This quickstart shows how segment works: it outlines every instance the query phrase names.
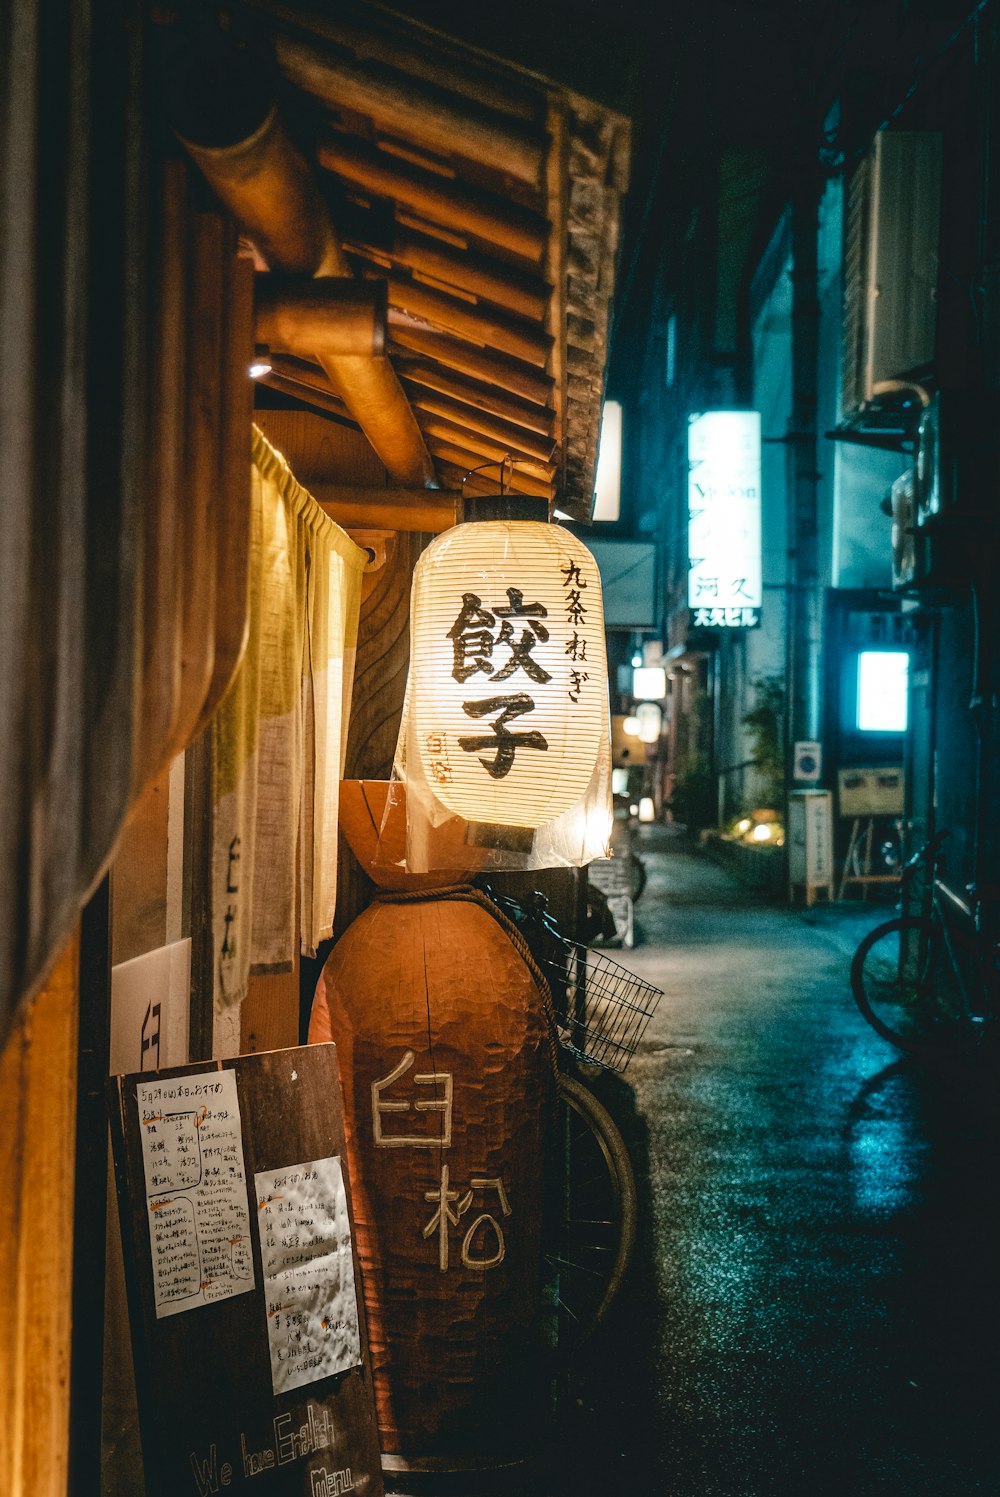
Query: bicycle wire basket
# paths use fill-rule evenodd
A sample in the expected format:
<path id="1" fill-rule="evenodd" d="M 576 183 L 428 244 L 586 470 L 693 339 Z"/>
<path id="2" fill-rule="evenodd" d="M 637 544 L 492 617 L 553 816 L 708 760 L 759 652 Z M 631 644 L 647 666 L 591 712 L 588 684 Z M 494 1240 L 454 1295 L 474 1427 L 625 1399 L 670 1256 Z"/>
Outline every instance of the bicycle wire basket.
<path id="1" fill-rule="evenodd" d="M 550 985 L 556 1022 L 562 1043 L 582 1059 L 619 1072 L 624 1072 L 661 1000 L 663 991 L 632 973 L 604 953 L 562 938 L 562 952 L 553 949 L 539 963 Z"/>

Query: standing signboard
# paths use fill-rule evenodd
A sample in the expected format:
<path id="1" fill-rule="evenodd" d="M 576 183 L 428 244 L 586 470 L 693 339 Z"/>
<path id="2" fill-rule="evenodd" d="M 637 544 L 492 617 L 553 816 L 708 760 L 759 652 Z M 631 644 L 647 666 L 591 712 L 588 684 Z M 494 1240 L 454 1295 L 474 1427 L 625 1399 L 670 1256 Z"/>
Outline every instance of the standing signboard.
<path id="1" fill-rule="evenodd" d="M 229 1490 L 271 1497 L 330 1497 L 352 1492 L 379 1497 L 383 1492 L 365 1328 L 352 1225 L 336 1047 L 322 1044 L 111 1079 L 109 1097 L 147 1487 L 150 1497 L 202 1497 Z"/>

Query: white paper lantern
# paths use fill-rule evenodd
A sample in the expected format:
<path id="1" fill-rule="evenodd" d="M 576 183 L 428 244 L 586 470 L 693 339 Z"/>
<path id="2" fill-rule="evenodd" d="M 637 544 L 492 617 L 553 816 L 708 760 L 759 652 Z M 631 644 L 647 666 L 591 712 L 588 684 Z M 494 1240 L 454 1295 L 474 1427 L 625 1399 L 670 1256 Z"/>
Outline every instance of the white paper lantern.
<path id="1" fill-rule="evenodd" d="M 642 742 L 648 744 L 656 743 L 660 737 L 662 722 L 662 715 L 660 707 L 654 702 L 644 702 L 639 705 L 636 715 L 639 725 L 639 737 Z"/>
<path id="2" fill-rule="evenodd" d="M 486 518 L 467 521 L 440 535 L 420 558 L 414 573 L 411 612 L 411 659 L 406 716 L 406 779 L 418 775 L 445 814 L 486 826 L 537 829 L 568 812 L 585 798 L 608 742 L 608 690 L 600 574 L 593 556 L 570 531 L 536 520 Z"/>

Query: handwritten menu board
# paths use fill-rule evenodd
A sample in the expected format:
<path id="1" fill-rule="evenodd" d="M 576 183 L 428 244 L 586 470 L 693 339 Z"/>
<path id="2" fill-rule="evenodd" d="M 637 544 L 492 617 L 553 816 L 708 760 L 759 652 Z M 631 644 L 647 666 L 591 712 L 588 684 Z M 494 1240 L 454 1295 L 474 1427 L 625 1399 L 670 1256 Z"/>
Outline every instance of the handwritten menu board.
<path id="1" fill-rule="evenodd" d="M 148 1497 L 202 1497 L 228 1489 L 270 1496 L 353 1493 L 383 1497 L 364 1317 L 352 1227 L 335 1045 L 318 1045 L 111 1079 L 111 1116 Z"/>
<path id="2" fill-rule="evenodd" d="M 273 1387 L 277 1394 L 361 1364 L 359 1320 L 346 1191 L 340 1158 L 335 1157 L 288 1168 L 257 1173 L 256 1179 Z"/>
<path id="3" fill-rule="evenodd" d="M 220 1071 L 206 1077 L 138 1082 L 136 1088 L 150 1233 L 154 1294 L 158 1318 L 254 1289 L 249 1207 L 236 1080 L 233 1071 Z"/>

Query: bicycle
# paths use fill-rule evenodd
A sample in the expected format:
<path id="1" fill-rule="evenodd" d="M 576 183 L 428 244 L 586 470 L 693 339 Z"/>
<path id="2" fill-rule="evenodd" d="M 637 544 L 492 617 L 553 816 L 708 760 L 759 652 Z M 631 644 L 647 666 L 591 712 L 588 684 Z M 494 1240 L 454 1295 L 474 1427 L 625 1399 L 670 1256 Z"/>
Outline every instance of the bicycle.
<path id="1" fill-rule="evenodd" d="M 852 960 L 850 977 L 852 992 L 862 1014 L 876 1032 L 906 1053 L 917 1055 L 972 1052 L 983 1045 L 997 1019 L 998 944 L 982 930 L 982 903 L 972 885 L 967 888 L 971 903 L 952 890 L 939 875 L 943 860 L 940 847 L 948 833 L 942 830 L 900 867 L 901 915 L 876 927 L 862 940 Z M 923 882 L 914 900 L 914 886 L 922 869 Z M 916 904 L 918 913 L 908 913 Z"/>
<path id="2" fill-rule="evenodd" d="M 483 890 L 523 937 L 548 986 L 553 1021 L 558 1037 L 554 1139 L 561 1144 L 565 1168 L 556 1168 L 557 1220 L 551 1223 L 544 1257 L 549 1275 L 548 1295 L 557 1316 L 556 1332 L 561 1356 L 571 1355 L 591 1336 L 612 1305 L 627 1271 L 636 1233 L 636 1184 L 626 1145 L 609 1112 L 586 1083 L 598 1068 L 623 1072 L 662 994 L 604 955 L 565 939 L 548 909 L 544 895 L 535 893 L 523 905 L 486 883 Z"/>

